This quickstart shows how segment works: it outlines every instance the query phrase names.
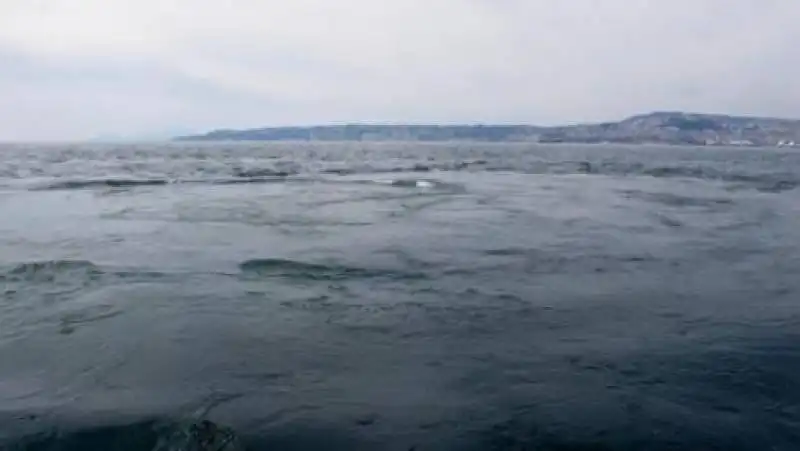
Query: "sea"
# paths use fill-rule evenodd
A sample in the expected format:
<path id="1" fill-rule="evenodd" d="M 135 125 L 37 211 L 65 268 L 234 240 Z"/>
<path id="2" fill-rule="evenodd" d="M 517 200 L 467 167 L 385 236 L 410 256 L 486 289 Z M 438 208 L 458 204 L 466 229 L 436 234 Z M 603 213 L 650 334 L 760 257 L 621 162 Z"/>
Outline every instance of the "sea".
<path id="1" fill-rule="evenodd" d="M 800 151 L 789 149 L 645 146 L 454 143 L 181 143 L 129 144 L 0 144 L 0 450 L 50 451 L 397 450 L 401 451 L 800 450 Z"/>

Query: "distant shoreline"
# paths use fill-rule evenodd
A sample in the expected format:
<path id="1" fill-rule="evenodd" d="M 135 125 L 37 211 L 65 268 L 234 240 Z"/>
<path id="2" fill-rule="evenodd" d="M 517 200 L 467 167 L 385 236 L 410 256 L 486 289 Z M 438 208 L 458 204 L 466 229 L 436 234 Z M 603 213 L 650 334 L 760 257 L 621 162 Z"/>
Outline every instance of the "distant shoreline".
<path id="1" fill-rule="evenodd" d="M 752 144 L 748 145 L 726 144 L 705 144 L 658 142 L 593 142 L 571 141 L 554 142 L 526 141 L 496 141 L 474 140 L 372 140 L 364 139 L 360 140 L 348 139 L 337 140 L 301 139 L 294 140 L 258 139 L 193 139 L 189 137 L 178 137 L 167 141 L 152 141 L 152 143 L 197 144 L 238 144 L 243 145 L 247 143 L 300 144 L 316 144 L 359 143 L 379 145 L 404 144 L 444 145 L 451 144 L 474 144 L 503 146 L 504 145 L 531 145 L 556 146 L 577 145 L 590 147 L 595 146 L 610 146 L 649 147 L 682 147 L 689 148 L 696 147 L 739 148 L 746 149 L 773 148 L 800 149 L 800 145 L 790 146 L 780 146 Z M 143 144 L 140 142 L 130 141 L 125 144 Z M 111 144 L 116 144 L 119 142 L 107 142 Z M 98 145 L 104 142 L 97 142 Z"/>
<path id="2" fill-rule="evenodd" d="M 268 141 L 337 142 L 454 142 L 572 144 L 611 144 L 758 147 L 800 147 L 800 120 L 673 112 L 657 112 L 632 117 L 616 122 L 556 126 L 514 125 L 407 125 L 400 124 L 384 125 L 359 124 L 289 127 L 270 127 L 240 130 L 217 130 L 202 134 L 176 137 L 173 141 Z"/>

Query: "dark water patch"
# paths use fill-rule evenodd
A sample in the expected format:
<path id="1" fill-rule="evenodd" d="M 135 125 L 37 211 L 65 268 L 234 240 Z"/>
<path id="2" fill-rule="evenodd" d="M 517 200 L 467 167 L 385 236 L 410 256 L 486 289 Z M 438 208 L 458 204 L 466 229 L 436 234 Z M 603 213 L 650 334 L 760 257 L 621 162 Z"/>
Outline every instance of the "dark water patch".
<path id="1" fill-rule="evenodd" d="M 64 430 L 56 427 L 52 427 L 34 434 L 0 442 L 0 449 L 4 451 L 77 451 L 100 450 L 134 451 L 153 450 L 159 441 L 158 424 L 154 421 L 142 421 L 141 423 L 118 425 L 101 426 L 79 430 Z"/>
<path id="2" fill-rule="evenodd" d="M 255 179 L 269 177 L 285 177 L 298 174 L 295 171 L 283 170 L 272 168 L 254 168 L 250 169 L 234 168 L 234 175 L 238 177 L 251 179 Z"/>
<path id="3" fill-rule="evenodd" d="M 217 185 L 233 185 L 256 184 L 285 183 L 289 174 L 284 175 L 262 176 L 252 177 L 230 178 L 221 178 L 210 180 L 203 180 L 193 181 L 190 183 L 207 183 Z"/>
<path id="4" fill-rule="evenodd" d="M 484 170 L 487 172 L 497 172 L 504 173 L 502 172 L 513 173 L 521 173 L 534 175 L 544 173 L 528 170 L 522 170 L 512 165 L 494 164 L 496 165 L 487 166 Z"/>
<path id="5" fill-rule="evenodd" d="M 550 174 L 563 175 L 600 173 L 601 171 L 590 161 L 569 161 L 538 161 L 530 163 L 523 172 L 527 174 Z"/>
<path id="6" fill-rule="evenodd" d="M 761 174 L 730 172 L 708 167 L 680 166 L 678 167 L 657 167 L 642 170 L 642 174 L 660 178 L 690 178 L 704 180 L 714 180 L 732 183 L 766 192 L 779 192 L 796 189 L 798 182 L 797 177 L 783 173 L 765 173 Z"/>
<path id="7" fill-rule="evenodd" d="M 357 174 L 359 172 L 354 168 L 330 168 L 326 169 L 322 169 L 320 172 L 321 174 L 336 175 L 340 175 L 340 176 Z"/>
<path id="8" fill-rule="evenodd" d="M 775 181 L 769 181 L 765 183 L 760 184 L 757 189 L 762 192 L 773 193 L 778 193 L 793 190 L 797 187 L 799 182 L 796 180 L 779 180 Z"/>
<path id="9" fill-rule="evenodd" d="M 69 335 L 75 332 L 78 326 L 113 318 L 122 314 L 122 310 L 112 305 L 99 304 L 90 307 L 86 307 L 79 310 L 63 314 L 60 319 L 59 333 L 63 335 Z"/>
<path id="10" fill-rule="evenodd" d="M 473 169 L 478 170 L 487 164 L 487 160 L 479 159 L 475 160 L 444 162 L 427 161 L 414 163 L 409 165 L 402 165 L 386 167 L 379 167 L 367 165 L 356 165 L 333 167 L 327 167 L 319 170 L 320 174 L 337 175 L 352 175 L 359 174 L 363 175 L 376 174 L 401 173 L 422 173 L 439 171 L 440 172 L 455 172 Z"/>
<path id="11" fill-rule="evenodd" d="M 731 192 L 750 190 L 754 189 L 760 192 L 776 194 L 796 189 L 800 182 L 789 180 L 773 180 L 768 179 L 759 182 L 751 183 L 733 183 L 725 187 L 725 189 Z"/>
<path id="12" fill-rule="evenodd" d="M 664 192 L 660 193 L 654 192 L 647 192 L 632 190 L 621 191 L 625 197 L 629 198 L 645 200 L 645 201 L 664 205 L 672 207 L 715 207 L 732 205 L 734 200 L 727 198 L 711 198 L 690 196 Z"/>
<path id="13" fill-rule="evenodd" d="M 107 426 L 68 431 L 53 430 L 5 444 L 3 451 L 241 451 L 315 451 L 319 450 L 342 451 L 557 451 L 619 451 L 648 450 L 659 451 L 693 449 L 704 450 L 729 450 L 736 451 L 760 449 L 753 439 L 741 441 L 715 430 L 697 431 L 689 438 L 677 432 L 678 424 L 653 421 L 649 429 L 631 424 L 625 433 L 600 427 L 580 428 L 554 424 L 536 413 L 525 412 L 480 430 L 445 420 L 427 423 L 419 427 L 415 434 L 407 432 L 392 441 L 380 436 L 370 438 L 370 431 L 379 417 L 368 415 L 356 418 L 352 429 L 295 425 L 287 425 L 283 429 L 271 428 L 255 435 L 208 421 L 197 421 L 187 425 L 157 421 L 144 421 L 132 424 Z M 460 430 L 457 437 L 431 438 L 432 434 L 443 427 Z M 734 422 L 713 425 L 733 428 Z M 598 419 L 603 423 L 608 423 L 608 419 Z"/>
<path id="14" fill-rule="evenodd" d="M 494 266 L 489 268 L 515 272 L 522 270 L 527 274 L 570 274 L 601 273 L 613 271 L 627 272 L 640 270 L 649 267 L 671 267 L 676 262 L 646 253 L 634 254 L 628 253 L 600 254 L 587 252 L 582 254 L 564 254 L 556 250 L 514 247 L 483 250 L 482 254 L 488 257 L 497 257 L 491 261 Z M 486 271 L 486 267 L 477 271 Z"/>
<path id="15" fill-rule="evenodd" d="M 119 266 L 99 266 L 89 261 L 75 260 L 54 260 L 21 263 L 0 268 L 0 282 L 6 282 L 6 292 L 10 294 L 20 292 L 36 291 L 40 295 L 48 295 L 50 287 L 56 290 L 51 293 L 66 294 L 76 293 L 95 285 L 100 284 L 146 283 L 156 281 L 184 280 L 188 277 L 226 276 L 222 273 L 190 272 L 177 271 L 171 272 Z"/>
<path id="16" fill-rule="evenodd" d="M 403 451 L 411 451 L 413 447 L 392 445 L 380 446 L 361 436 L 363 435 L 342 427 L 338 428 L 327 425 L 314 427 L 306 425 L 289 425 L 280 429 L 271 429 L 260 435 L 245 436 L 242 441 L 246 449 L 250 451 L 269 451 L 274 450 L 297 451 L 325 450 L 336 451 L 374 451 L 396 449 Z"/>
<path id="17" fill-rule="evenodd" d="M 0 448 L 4 451 L 169 451 L 243 451 L 245 447 L 242 441 L 233 429 L 207 420 L 202 420 L 184 423 L 155 420 L 144 420 L 133 424 L 112 425 L 74 430 L 62 430 L 54 428 L 29 436 L 18 438 L 4 444 L 0 441 Z"/>
<path id="18" fill-rule="evenodd" d="M 800 341 L 796 335 L 771 339 L 751 339 L 744 341 L 740 340 L 739 346 L 732 346 L 723 342 L 695 352 L 682 362 L 682 371 L 671 375 L 663 375 L 668 379 L 670 387 L 690 386 L 698 390 L 686 394 L 685 402 L 692 403 L 694 408 L 698 410 L 711 408 L 716 409 L 726 406 L 724 410 L 750 410 L 757 405 L 770 405 L 774 407 L 791 407 L 800 405 L 800 389 L 795 382 L 796 375 L 800 368 L 800 352 L 797 347 Z"/>
<path id="19" fill-rule="evenodd" d="M 138 180 L 128 179 L 73 180 L 60 182 L 54 182 L 29 188 L 32 191 L 49 191 L 78 190 L 102 188 L 113 190 L 125 190 L 138 187 L 178 185 L 196 184 L 221 185 L 256 184 L 283 183 L 289 180 L 296 181 L 303 181 L 303 179 L 289 179 L 290 173 L 277 172 L 269 175 L 249 176 L 204 178 L 164 179 L 142 179 Z"/>
<path id="20" fill-rule="evenodd" d="M 327 281 L 372 278 L 408 279 L 418 279 L 426 277 L 420 273 L 411 273 L 386 269 L 370 269 L 334 264 L 311 263 L 293 260 L 267 258 L 269 259 L 254 259 L 243 262 L 238 266 L 245 275 L 252 274 L 264 277 L 277 277 L 300 280 L 319 281 Z"/>
<path id="21" fill-rule="evenodd" d="M 50 261 L 38 261 L 18 264 L 0 273 L 0 280 L 13 281 L 47 281 L 51 282 L 61 279 L 81 278 L 95 278 L 103 275 L 104 273 L 100 268 L 91 262 L 80 260 L 54 260 Z"/>
<path id="22" fill-rule="evenodd" d="M 120 188 L 146 186 L 161 186 L 169 184 L 171 181 L 164 179 L 110 179 L 78 180 L 71 180 L 54 182 L 41 186 L 31 188 L 31 190 L 38 191 L 75 190 L 97 188 Z"/>
<path id="23" fill-rule="evenodd" d="M 161 437 L 153 451 L 244 451 L 244 444 L 233 429 L 207 420 L 191 422 L 188 426 L 172 427 L 172 430 L 165 434 L 162 432 Z"/>
<path id="24" fill-rule="evenodd" d="M 438 163 L 433 162 L 417 163 L 409 167 L 404 167 L 392 168 L 389 172 L 423 172 L 440 171 L 444 172 L 455 171 L 461 171 L 479 167 L 486 164 L 486 160 L 475 160 L 473 161 L 462 161 Z"/>
<path id="25" fill-rule="evenodd" d="M 328 312 L 333 310 L 340 311 L 344 311 L 348 309 L 348 306 L 332 302 L 330 296 L 326 295 L 322 295 L 304 299 L 294 299 L 284 300 L 279 303 L 282 307 L 296 310 L 309 311 L 323 311 Z"/>
<path id="26" fill-rule="evenodd" d="M 744 450 L 761 449 L 766 442 L 776 449 L 794 449 L 800 434 L 796 432 L 798 388 L 792 381 L 798 368 L 798 352 L 786 342 L 779 346 L 767 345 L 759 352 L 748 346 L 731 346 L 731 337 L 720 337 L 713 343 L 692 342 L 689 346 L 631 353 L 587 354 L 567 358 L 574 370 L 561 374 L 565 378 L 583 386 L 560 389 L 557 384 L 537 393 L 535 384 L 518 392 L 522 397 L 509 396 L 504 407 L 486 418 L 490 424 L 470 435 L 472 444 L 461 449 L 490 450 L 566 450 L 571 449 L 652 450 L 705 449 Z"/>
<path id="27" fill-rule="evenodd" d="M 655 216 L 659 223 L 667 227 L 674 228 L 679 228 L 684 226 L 683 222 L 675 218 L 666 215 L 660 214 L 655 215 Z"/>
<path id="28" fill-rule="evenodd" d="M 485 251 L 485 254 L 489 256 L 525 256 L 533 252 L 531 249 L 521 248 L 500 248 L 498 249 L 492 249 Z"/>
<path id="29" fill-rule="evenodd" d="M 713 178 L 719 178 L 720 174 L 715 172 L 711 172 L 702 167 L 678 166 L 674 167 L 670 166 L 662 166 L 642 169 L 641 174 L 659 178 L 675 177 L 696 178 L 700 179 Z"/>
<path id="30" fill-rule="evenodd" d="M 594 425 L 587 421 L 583 424 L 559 425 L 540 414 L 524 413 L 515 418 L 492 426 L 482 433 L 475 433 L 472 443 L 459 448 L 470 451 L 626 451 L 642 451 L 714 450 L 739 451 L 762 449 L 758 446 L 768 437 L 764 434 L 752 433 L 748 441 L 730 434 L 736 427 L 736 421 L 700 421 L 688 418 L 685 422 L 666 422 L 648 418 L 646 412 L 638 412 L 640 420 L 636 421 L 639 405 L 620 402 L 619 406 L 606 412 L 594 412 Z M 593 414 L 581 413 L 582 418 Z M 788 450 L 792 448 L 775 448 Z"/>

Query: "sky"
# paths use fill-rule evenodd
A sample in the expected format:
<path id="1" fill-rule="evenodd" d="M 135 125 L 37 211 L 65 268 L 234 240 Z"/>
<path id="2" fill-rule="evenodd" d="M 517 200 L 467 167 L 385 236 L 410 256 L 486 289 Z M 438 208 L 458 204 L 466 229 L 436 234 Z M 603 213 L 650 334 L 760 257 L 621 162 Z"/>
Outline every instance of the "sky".
<path id="1" fill-rule="evenodd" d="M 800 118 L 800 0 L 159 0 L 0 0 L 0 140 L 76 140 L 100 138 L 156 138 L 220 128 L 345 123 L 524 123 L 544 125 L 617 119 L 654 110 L 675 110 Z"/>

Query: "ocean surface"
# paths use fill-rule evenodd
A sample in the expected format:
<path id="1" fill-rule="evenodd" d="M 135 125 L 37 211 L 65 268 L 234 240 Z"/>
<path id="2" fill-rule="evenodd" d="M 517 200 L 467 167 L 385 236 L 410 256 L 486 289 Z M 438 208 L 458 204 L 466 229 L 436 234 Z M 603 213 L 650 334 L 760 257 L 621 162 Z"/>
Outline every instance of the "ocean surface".
<path id="1" fill-rule="evenodd" d="M 438 144 L 183 143 L 128 145 L 0 145 L 0 449 L 7 450 L 290 450 L 800 450 L 800 154 L 797 150 L 652 147 Z M 223 436 L 216 446 L 195 439 L 209 430 Z"/>

